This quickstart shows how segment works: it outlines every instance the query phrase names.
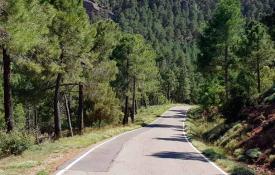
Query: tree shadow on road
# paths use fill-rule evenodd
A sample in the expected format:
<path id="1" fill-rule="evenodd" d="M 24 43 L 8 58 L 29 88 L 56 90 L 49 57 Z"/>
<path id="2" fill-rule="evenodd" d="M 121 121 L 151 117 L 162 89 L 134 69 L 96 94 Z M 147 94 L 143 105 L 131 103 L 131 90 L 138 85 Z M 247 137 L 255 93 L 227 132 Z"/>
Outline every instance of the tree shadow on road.
<path id="1" fill-rule="evenodd" d="M 162 118 L 184 118 L 186 116 L 179 114 L 175 114 L 177 115 L 169 116 L 162 116 Z"/>
<path id="2" fill-rule="evenodd" d="M 182 129 L 182 126 L 176 125 L 162 124 L 151 124 L 144 127 L 155 128 L 169 128 L 178 129 Z"/>
<path id="3" fill-rule="evenodd" d="M 161 152 L 155 153 L 151 155 L 150 156 L 166 159 L 172 159 L 189 160 L 200 161 L 204 162 L 208 162 L 207 160 L 198 153 L 194 152 L 176 152 L 165 151 Z"/>
<path id="4" fill-rule="evenodd" d="M 179 114 L 186 115 L 187 113 L 187 111 L 183 110 L 169 110 L 169 111 L 178 113 Z"/>
<path id="5" fill-rule="evenodd" d="M 172 136 L 174 137 L 163 138 L 157 137 L 159 138 L 154 138 L 154 139 L 166 141 L 173 141 L 184 142 L 188 142 L 187 137 L 185 136 Z"/>

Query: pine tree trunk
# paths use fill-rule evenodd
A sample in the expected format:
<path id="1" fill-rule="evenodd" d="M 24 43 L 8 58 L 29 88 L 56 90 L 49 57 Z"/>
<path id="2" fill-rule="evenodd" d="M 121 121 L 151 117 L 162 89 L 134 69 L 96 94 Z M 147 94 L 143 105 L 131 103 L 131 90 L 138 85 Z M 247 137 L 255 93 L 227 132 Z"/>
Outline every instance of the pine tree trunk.
<path id="1" fill-rule="evenodd" d="M 143 94 L 142 97 L 142 102 L 144 107 L 147 108 L 147 103 L 145 98 Z"/>
<path id="2" fill-rule="evenodd" d="M 170 84 L 168 82 L 167 95 L 167 99 L 170 100 Z"/>
<path id="3" fill-rule="evenodd" d="M 256 59 L 257 63 L 256 62 L 257 66 L 257 88 L 259 94 L 261 91 L 261 84 L 260 71 L 260 67 L 259 58 L 257 55 L 257 61 Z"/>
<path id="4" fill-rule="evenodd" d="M 226 45 L 225 49 L 225 53 L 224 60 L 225 58 L 224 63 L 224 69 L 225 73 L 224 74 L 225 88 L 226 98 L 226 102 L 228 101 L 229 97 L 229 87 L 228 82 L 229 78 L 227 77 L 229 76 L 228 73 L 228 67 L 229 69 L 228 60 L 228 46 Z"/>
<path id="5" fill-rule="evenodd" d="M 4 47 L 3 49 L 3 66 L 4 72 L 3 70 L 4 88 L 4 104 L 5 118 L 7 130 L 8 133 L 12 131 L 14 128 L 13 109 L 12 97 L 11 80 L 11 59 L 7 52 L 7 51 Z"/>
<path id="6" fill-rule="evenodd" d="M 137 104 L 137 100 L 135 100 L 135 114 L 138 114 L 138 110 L 137 112 L 138 107 Z"/>
<path id="7" fill-rule="evenodd" d="M 126 83 L 125 98 L 125 105 L 124 112 L 123 125 L 124 125 L 128 124 L 129 110 L 128 105 L 129 101 L 128 103 L 129 99 L 128 95 L 129 83 L 129 60 L 127 57 L 126 64 Z"/>
<path id="8" fill-rule="evenodd" d="M 39 144 L 40 143 L 39 139 L 39 135 L 38 120 L 38 115 L 37 110 L 35 107 L 34 114 L 34 123 L 35 131 L 36 143 Z"/>
<path id="9" fill-rule="evenodd" d="M 61 73 L 58 73 L 56 81 L 55 89 L 54 104 L 54 117 L 55 131 L 55 135 L 56 139 L 60 138 L 61 136 L 61 123 L 60 106 L 60 87 L 61 83 L 62 75 Z"/>
<path id="10" fill-rule="evenodd" d="M 125 97 L 125 107 L 124 112 L 123 125 L 129 124 L 128 123 L 129 112 L 128 105 L 128 98 L 129 98 L 127 94 Z"/>
<path id="11" fill-rule="evenodd" d="M 66 113 L 68 125 L 71 137 L 73 137 L 73 131 L 71 122 L 71 118 L 70 109 L 67 97 L 68 96 L 64 95 L 65 103 Z"/>
<path id="12" fill-rule="evenodd" d="M 83 134 L 84 123 L 83 116 L 83 105 L 84 101 L 83 90 L 83 84 L 81 83 L 79 83 L 79 101 L 78 112 L 78 116 L 79 120 L 78 121 L 79 133 L 82 134 Z"/>
<path id="13" fill-rule="evenodd" d="M 30 130 L 30 120 L 31 116 L 30 109 L 31 111 L 30 106 L 28 106 L 28 111 L 26 115 L 26 129 L 29 134 Z"/>
<path id="14" fill-rule="evenodd" d="M 98 128 L 101 128 L 101 124 L 102 120 L 101 114 L 99 118 Z"/>
<path id="15" fill-rule="evenodd" d="M 133 83 L 133 88 L 132 101 L 131 120 L 133 124 L 135 119 L 135 115 L 136 109 L 135 110 L 136 107 L 135 103 L 136 101 L 136 79 L 134 76 Z"/>

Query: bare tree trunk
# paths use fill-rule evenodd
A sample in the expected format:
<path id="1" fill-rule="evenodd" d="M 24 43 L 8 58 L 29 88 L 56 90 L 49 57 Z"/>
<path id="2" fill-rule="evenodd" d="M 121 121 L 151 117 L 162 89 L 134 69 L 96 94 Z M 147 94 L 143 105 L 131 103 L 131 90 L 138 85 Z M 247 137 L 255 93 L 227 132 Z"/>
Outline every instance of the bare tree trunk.
<path id="1" fill-rule="evenodd" d="M 68 96 L 64 95 L 65 103 L 66 113 L 68 125 L 71 137 L 73 136 L 73 131 L 71 122 L 71 118 L 70 109 L 67 97 Z"/>
<path id="2" fill-rule="evenodd" d="M 3 53 L 3 66 L 4 72 L 3 70 L 4 88 L 4 105 L 5 117 L 7 133 L 11 132 L 14 128 L 13 108 L 12 96 L 11 81 L 11 59 L 7 52 L 8 51 L 4 48 L 2 49 Z"/>
<path id="3" fill-rule="evenodd" d="M 84 123 L 83 116 L 83 105 L 84 101 L 83 90 L 83 84 L 81 83 L 79 83 L 79 99 L 78 114 L 78 119 L 79 117 L 78 121 L 79 133 L 82 134 L 83 134 Z"/>
<path id="4" fill-rule="evenodd" d="M 136 101 L 136 79 L 134 76 L 133 83 L 133 88 L 132 101 L 131 118 L 132 123 L 134 123 L 135 117 L 136 108 L 135 110 L 136 107 L 135 103 Z"/>
<path id="5" fill-rule="evenodd" d="M 256 62 L 257 66 L 257 88 L 259 94 L 261 91 L 261 82 L 260 73 L 260 69 L 259 56 L 257 56 L 257 61 L 256 59 L 257 63 Z"/>
<path id="6" fill-rule="evenodd" d="M 55 135 L 56 139 L 60 138 L 61 136 L 61 123 L 60 106 L 60 87 L 62 76 L 62 74 L 60 73 L 58 73 L 56 81 L 55 91 L 54 102 L 54 115 L 55 131 Z"/>
<path id="7" fill-rule="evenodd" d="M 229 76 L 228 73 L 229 64 L 228 63 L 228 46 L 226 45 L 225 49 L 225 53 L 224 60 L 225 58 L 224 63 L 224 69 L 225 73 L 224 73 L 225 89 L 226 97 L 226 101 L 228 101 L 229 97 L 229 87 L 228 82 L 229 78 L 227 77 Z"/>

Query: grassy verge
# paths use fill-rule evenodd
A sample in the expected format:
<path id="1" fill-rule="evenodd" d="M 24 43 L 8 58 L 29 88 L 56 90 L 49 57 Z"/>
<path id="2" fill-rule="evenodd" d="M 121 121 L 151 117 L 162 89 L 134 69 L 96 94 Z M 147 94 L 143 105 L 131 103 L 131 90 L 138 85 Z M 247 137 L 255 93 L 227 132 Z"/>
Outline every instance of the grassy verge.
<path id="1" fill-rule="evenodd" d="M 185 124 L 187 128 L 187 133 L 193 145 L 212 161 L 216 163 L 219 166 L 232 175 L 256 175 L 256 173 L 254 172 L 243 163 L 240 162 L 234 157 L 229 153 L 232 152 L 231 148 L 234 148 L 235 144 L 232 138 L 236 135 L 240 135 L 240 132 L 237 127 L 232 126 L 225 126 L 223 117 L 217 116 L 213 116 L 209 119 L 202 117 L 202 111 L 198 108 L 190 110 L 188 114 L 188 118 Z M 226 130 L 225 133 L 221 134 L 223 131 L 221 130 Z M 227 146 L 221 146 L 225 144 Z"/>
<path id="2" fill-rule="evenodd" d="M 32 146 L 29 150 L 25 151 L 22 155 L 18 156 L 10 156 L 6 158 L 0 160 L 0 175 L 36 175 L 46 175 L 51 173 L 61 164 L 68 159 L 72 158 L 91 145 L 119 134 L 127 131 L 135 129 L 150 123 L 153 121 L 173 105 L 169 104 L 165 105 L 154 106 L 144 109 L 140 109 L 138 114 L 136 117 L 136 122 L 127 126 L 109 126 L 102 128 L 98 129 L 94 128 L 92 129 L 88 129 L 84 135 L 65 138 L 59 140 L 54 142 L 48 142 L 38 145 Z"/>

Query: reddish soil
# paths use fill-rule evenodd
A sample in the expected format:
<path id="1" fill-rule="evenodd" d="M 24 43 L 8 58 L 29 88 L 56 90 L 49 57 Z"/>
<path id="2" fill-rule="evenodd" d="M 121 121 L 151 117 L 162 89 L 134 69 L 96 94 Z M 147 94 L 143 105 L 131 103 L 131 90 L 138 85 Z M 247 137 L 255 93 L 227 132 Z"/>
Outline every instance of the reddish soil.
<path id="1" fill-rule="evenodd" d="M 253 164 L 259 168 L 262 168 L 270 170 L 274 175 L 275 171 L 275 161 L 270 159 L 270 155 L 275 155 L 275 104 L 269 104 L 267 105 L 260 105 L 255 107 L 251 107 L 247 108 L 242 111 L 243 115 L 247 116 L 247 122 L 249 125 L 250 130 L 248 133 L 248 138 L 242 142 L 240 146 L 246 148 L 244 149 L 258 148 L 261 150 L 262 154 Z"/>

